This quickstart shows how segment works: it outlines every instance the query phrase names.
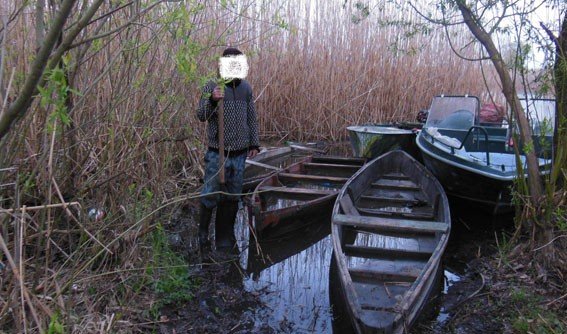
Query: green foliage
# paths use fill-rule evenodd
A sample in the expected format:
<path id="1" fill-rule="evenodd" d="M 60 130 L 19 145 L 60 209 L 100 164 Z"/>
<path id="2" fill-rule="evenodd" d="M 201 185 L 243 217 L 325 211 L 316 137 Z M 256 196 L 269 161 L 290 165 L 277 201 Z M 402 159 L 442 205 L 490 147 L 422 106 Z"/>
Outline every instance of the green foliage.
<path id="1" fill-rule="evenodd" d="M 97 289 L 96 287 L 91 285 L 87 289 L 88 294 L 91 295 L 96 295 L 97 293 Z"/>
<path id="2" fill-rule="evenodd" d="M 556 223 L 557 228 L 563 233 L 567 232 L 567 208 L 566 208 L 560 206 L 556 207 L 552 214 L 553 215 L 553 219 Z"/>
<path id="3" fill-rule="evenodd" d="M 523 150 L 526 155 L 531 153 L 535 151 L 534 149 L 534 145 L 533 141 L 528 142 L 523 145 Z"/>
<path id="4" fill-rule="evenodd" d="M 193 297 L 191 290 L 194 284 L 190 278 L 188 268 L 184 260 L 177 254 L 170 249 L 165 231 L 162 226 L 158 224 L 151 237 L 152 241 L 153 258 L 152 265 L 147 267 L 147 274 L 154 276 L 154 282 L 153 287 L 160 300 L 152 307 L 151 313 L 155 316 L 158 314 L 160 308 L 165 305 L 190 301 Z"/>
<path id="5" fill-rule="evenodd" d="M 203 52 L 203 46 L 198 42 L 192 41 L 187 38 L 183 40 L 183 41 L 175 55 L 176 64 L 179 71 L 187 82 L 192 82 L 196 81 L 198 77 L 197 72 L 197 59 L 199 55 Z"/>
<path id="6" fill-rule="evenodd" d="M 173 39 L 180 40 L 179 47 L 176 51 L 174 56 L 177 68 L 187 82 L 193 82 L 198 80 L 197 72 L 198 66 L 198 58 L 203 54 L 206 49 L 204 45 L 197 41 L 192 36 L 192 32 L 195 27 L 194 20 L 195 15 L 204 10 L 205 6 L 203 3 L 195 1 L 188 1 L 176 7 L 165 15 L 160 21 L 171 35 Z"/>
<path id="7" fill-rule="evenodd" d="M 34 174 L 30 173 L 23 173 L 18 176 L 19 184 L 19 189 L 20 187 L 22 194 L 26 194 L 32 191 L 36 186 L 36 177 Z"/>
<path id="8" fill-rule="evenodd" d="M 503 263 L 508 264 L 509 262 L 508 255 L 512 249 L 514 245 L 511 241 L 509 237 L 504 233 L 503 232 L 500 238 L 501 239 L 496 238 L 497 249 L 499 256 Z"/>
<path id="9" fill-rule="evenodd" d="M 236 9 L 237 8 L 237 4 L 235 0 L 221 0 L 220 3 L 223 9 L 224 8 L 232 8 Z"/>
<path id="10" fill-rule="evenodd" d="M 48 129 L 51 133 L 53 131 L 55 122 L 58 121 L 67 126 L 70 124 L 71 120 L 67 109 L 66 102 L 69 94 L 74 94 L 79 95 L 78 92 L 70 88 L 67 82 L 63 68 L 59 66 L 45 73 L 46 81 L 45 87 L 38 86 L 38 90 L 40 95 L 40 105 L 44 108 L 54 107 L 48 119 Z"/>
<path id="11" fill-rule="evenodd" d="M 64 327 L 59 321 L 59 313 L 57 312 L 55 313 L 54 313 L 50 320 L 48 327 L 47 333 L 50 334 L 64 334 L 65 332 Z"/>
<path id="12" fill-rule="evenodd" d="M 511 292 L 511 299 L 517 307 L 509 314 L 512 327 L 515 333 L 536 333 L 541 334 L 564 333 L 567 329 L 566 325 L 557 314 L 544 308 L 541 303 L 541 299 L 528 292 L 523 289 L 518 289 Z"/>
<path id="13" fill-rule="evenodd" d="M 527 292 L 523 289 L 521 288 L 513 291 L 512 290 L 511 297 L 512 301 L 517 304 L 518 303 L 524 303 L 530 301 L 531 298 L 536 298 L 526 293 Z"/>
<path id="14" fill-rule="evenodd" d="M 290 26 L 284 18 L 278 13 L 277 13 L 272 16 L 272 20 L 275 25 L 280 28 L 284 30 L 290 30 Z"/>

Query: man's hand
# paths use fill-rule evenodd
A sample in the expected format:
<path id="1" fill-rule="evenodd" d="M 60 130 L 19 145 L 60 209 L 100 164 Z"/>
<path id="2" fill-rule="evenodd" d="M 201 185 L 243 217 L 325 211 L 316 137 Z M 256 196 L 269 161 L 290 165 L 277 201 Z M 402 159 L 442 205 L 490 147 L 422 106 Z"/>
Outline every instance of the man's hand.
<path id="1" fill-rule="evenodd" d="M 255 148 L 251 150 L 248 153 L 248 158 L 254 158 L 259 152 L 259 150 Z"/>
<path id="2" fill-rule="evenodd" d="M 224 98 L 224 91 L 221 87 L 217 86 L 216 86 L 213 91 L 211 95 L 212 100 L 217 101 L 218 101 Z"/>

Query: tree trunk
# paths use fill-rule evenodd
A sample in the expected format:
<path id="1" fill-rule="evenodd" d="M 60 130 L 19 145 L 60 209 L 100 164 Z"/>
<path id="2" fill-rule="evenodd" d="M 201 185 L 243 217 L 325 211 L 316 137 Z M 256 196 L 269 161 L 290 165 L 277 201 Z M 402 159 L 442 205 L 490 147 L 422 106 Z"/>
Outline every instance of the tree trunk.
<path id="1" fill-rule="evenodd" d="M 551 221 L 551 217 L 547 212 L 550 208 L 553 199 L 548 197 L 544 199 L 544 190 L 543 181 L 540 174 L 538 159 L 533 149 L 524 151 L 526 159 L 528 176 L 527 181 L 529 197 L 528 198 L 529 204 L 534 210 L 532 217 L 525 217 L 529 227 L 531 224 L 532 241 L 529 248 L 533 250 L 541 248 L 536 255 L 543 267 L 547 268 L 552 264 L 554 257 L 554 247 L 540 247 L 551 243 L 553 236 L 553 226 Z M 473 34 L 484 47 L 488 53 L 501 81 L 503 93 L 510 107 L 518 122 L 521 142 L 528 147 L 534 147 L 532 133 L 527 117 L 521 105 L 515 90 L 515 86 L 500 53 L 494 44 L 490 35 L 484 29 L 465 2 L 464 0 L 456 0 L 456 3 L 464 19 L 465 23 Z"/>
<path id="2" fill-rule="evenodd" d="M 565 170 L 567 162 L 567 84 L 567 13 L 563 19 L 562 28 L 556 44 L 555 78 L 556 106 L 554 141 L 554 170 L 553 175 L 557 177 L 557 187 L 563 189 L 565 185 L 565 180 L 562 176 L 562 171 Z"/>
<path id="3" fill-rule="evenodd" d="M 523 109 L 519 98 L 512 80 L 500 53 L 492 41 L 490 36 L 478 22 L 474 17 L 472 13 L 463 0 L 457 0 L 457 5 L 462 14 L 466 24 L 472 33 L 486 49 L 502 83 L 502 91 L 514 115 L 516 115 L 520 130 L 520 137 L 524 145 L 533 147 L 533 143 L 532 132 L 530 128 L 526 114 Z M 543 191 L 543 184 L 540 177 L 538 160 L 534 151 L 525 152 L 528 168 L 528 184 L 531 200 L 535 208 L 540 201 Z"/>

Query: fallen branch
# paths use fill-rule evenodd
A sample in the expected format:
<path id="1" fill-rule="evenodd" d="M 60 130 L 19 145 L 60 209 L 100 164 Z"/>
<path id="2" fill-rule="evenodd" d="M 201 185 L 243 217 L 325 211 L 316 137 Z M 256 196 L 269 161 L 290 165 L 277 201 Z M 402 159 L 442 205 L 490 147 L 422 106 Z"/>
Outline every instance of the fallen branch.
<path id="1" fill-rule="evenodd" d="M 563 237 L 567 237 L 567 235 L 562 235 L 558 236 L 553 239 L 546 244 L 531 251 L 534 252 L 535 252 L 544 248 L 550 245 L 558 239 L 562 238 Z"/>
<path id="2" fill-rule="evenodd" d="M 67 202 L 69 203 L 50 204 L 35 206 L 28 207 L 28 206 L 17 208 L 5 209 L 1 209 L 0 207 L 0 212 L 11 213 L 19 211 L 23 211 L 25 207 L 25 211 L 33 211 L 37 210 L 62 207 L 66 209 L 69 206 L 77 206 L 81 207 L 79 202 Z"/>

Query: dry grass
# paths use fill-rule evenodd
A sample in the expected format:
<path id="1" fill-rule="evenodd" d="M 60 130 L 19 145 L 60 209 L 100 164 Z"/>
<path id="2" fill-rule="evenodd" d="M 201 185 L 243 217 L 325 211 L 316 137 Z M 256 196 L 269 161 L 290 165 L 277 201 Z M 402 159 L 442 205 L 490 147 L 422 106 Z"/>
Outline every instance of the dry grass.
<path id="1" fill-rule="evenodd" d="M 356 123 L 414 119 L 418 110 L 427 108 L 432 97 L 438 94 L 475 94 L 487 98 L 479 66 L 459 59 L 452 53 L 439 33 L 404 40 L 398 27 L 380 27 L 374 14 L 357 25 L 351 22 L 352 9 L 343 9 L 339 0 L 335 4 L 319 1 L 300 1 L 295 5 L 274 2 L 261 8 L 252 2 L 225 9 L 218 2 L 200 10 L 180 11 L 177 3 L 160 5 L 129 28 L 74 49 L 70 59 L 70 86 L 78 92 L 68 103 L 72 126 L 63 126 L 60 121 L 50 121 L 54 105 L 42 106 L 36 98 L 30 110 L 0 143 L 0 207 L 22 209 L 14 212 L 0 211 L 3 270 L 0 275 L 0 326 L 22 332 L 39 328 L 45 331 L 56 313 L 68 332 L 128 332 L 150 325 L 153 320 L 144 310 L 155 301 L 147 286 L 138 287 L 130 282 L 152 278 L 142 270 L 151 253 L 145 237 L 179 202 L 180 196 L 188 196 L 184 184 L 196 189 L 202 170 L 200 163 L 205 145 L 204 124 L 196 122 L 195 111 L 199 90 L 200 77 L 214 72 L 214 56 L 227 44 L 239 46 L 249 54 L 251 66 L 250 80 L 255 89 L 261 134 L 264 139 L 298 140 L 317 139 L 336 141 L 346 138 L 345 126 Z M 33 7 L 25 7 L 5 29 L 2 85 L 10 82 L 8 101 L 16 96 L 35 50 Z M 121 26 L 140 8 L 128 7 L 113 14 L 111 20 L 100 20 L 88 28 L 85 37 Z M 86 218 L 86 208 L 102 208 L 107 212 L 105 219 L 94 221 Z M 0 1 L 0 14 L 5 16 L 24 2 Z M 50 205 L 55 207 L 24 211 L 24 206 Z M 279 16 L 285 18 L 286 30 L 276 24 Z M 178 65 L 180 54 L 185 55 L 183 72 Z M 63 204 L 71 201 L 80 203 L 64 209 Z"/>

